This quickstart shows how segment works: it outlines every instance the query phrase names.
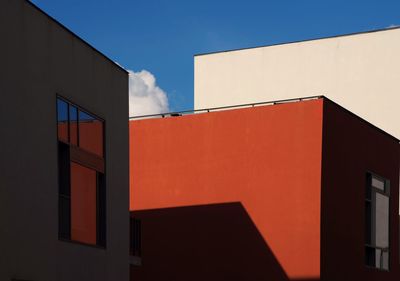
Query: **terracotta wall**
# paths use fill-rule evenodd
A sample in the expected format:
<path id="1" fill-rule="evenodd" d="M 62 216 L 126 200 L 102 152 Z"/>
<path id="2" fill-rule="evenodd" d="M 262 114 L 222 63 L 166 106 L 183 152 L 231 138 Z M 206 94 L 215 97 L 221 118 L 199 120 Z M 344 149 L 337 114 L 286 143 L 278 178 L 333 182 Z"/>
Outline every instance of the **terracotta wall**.
<path id="1" fill-rule="evenodd" d="M 130 122 L 130 209 L 134 215 L 142 219 L 142 250 L 143 266 L 132 268 L 133 280 L 264 280 L 274 272 L 275 280 L 315 280 L 320 278 L 320 232 L 322 125 L 323 99 L 316 100 L 159 119 L 149 119 Z"/>

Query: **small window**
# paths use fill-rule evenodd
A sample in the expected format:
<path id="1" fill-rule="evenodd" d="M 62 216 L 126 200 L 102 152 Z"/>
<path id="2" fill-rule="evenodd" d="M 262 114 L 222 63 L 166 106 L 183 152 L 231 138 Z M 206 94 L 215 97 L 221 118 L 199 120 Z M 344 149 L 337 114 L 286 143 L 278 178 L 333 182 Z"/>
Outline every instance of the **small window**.
<path id="1" fill-rule="evenodd" d="M 57 98 L 58 163 L 59 179 L 59 238 L 65 240 L 69 240 L 91 245 L 106 247 L 106 216 L 105 167 L 103 149 L 103 135 L 104 121 L 88 113 L 79 107 L 61 98 Z"/>
<path id="2" fill-rule="evenodd" d="M 390 185 L 389 181 L 379 176 L 378 176 L 368 172 L 367 177 L 365 208 L 365 257 L 366 265 L 383 270 L 389 270 L 389 264 L 390 252 L 389 241 L 390 193 Z"/>

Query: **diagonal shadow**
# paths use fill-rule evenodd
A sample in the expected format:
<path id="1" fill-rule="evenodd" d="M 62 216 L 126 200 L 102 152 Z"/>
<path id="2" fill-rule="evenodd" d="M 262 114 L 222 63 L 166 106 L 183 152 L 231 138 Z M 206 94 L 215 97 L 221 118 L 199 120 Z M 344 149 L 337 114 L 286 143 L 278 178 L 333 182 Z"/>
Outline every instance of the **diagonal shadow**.
<path id="1" fill-rule="evenodd" d="M 299 280 L 308 281 L 320 279 L 290 279 L 285 272 L 259 232 L 244 208 L 240 202 L 195 206 L 133 211 L 130 215 L 142 220 L 142 266 L 131 266 L 131 280 L 140 281 L 218 281 L 223 280 L 236 281 L 269 280 L 276 281 Z"/>

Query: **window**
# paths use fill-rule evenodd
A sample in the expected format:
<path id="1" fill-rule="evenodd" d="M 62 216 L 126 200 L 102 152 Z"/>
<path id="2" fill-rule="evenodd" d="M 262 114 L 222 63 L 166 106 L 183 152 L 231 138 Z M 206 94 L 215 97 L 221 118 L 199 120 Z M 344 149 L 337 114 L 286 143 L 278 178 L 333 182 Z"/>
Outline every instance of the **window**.
<path id="1" fill-rule="evenodd" d="M 389 246 L 389 213 L 390 185 L 389 181 L 372 173 L 368 173 L 367 176 L 366 195 L 365 204 L 365 225 L 366 229 L 365 232 L 366 236 L 365 238 L 366 242 L 365 247 L 365 259 L 366 265 L 383 270 L 389 270 L 390 247 Z"/>
<path id="2" fill-rule="evenodd" d="M 104 145 L 104 121 L 98 118 L 79 107 L 61 98 L 57 97 L 57 120 L 58 154 L 59 192 L 59 238 L 102 247 L 106 247 L 106 219 L 105 206 L 106 208 Z"/>

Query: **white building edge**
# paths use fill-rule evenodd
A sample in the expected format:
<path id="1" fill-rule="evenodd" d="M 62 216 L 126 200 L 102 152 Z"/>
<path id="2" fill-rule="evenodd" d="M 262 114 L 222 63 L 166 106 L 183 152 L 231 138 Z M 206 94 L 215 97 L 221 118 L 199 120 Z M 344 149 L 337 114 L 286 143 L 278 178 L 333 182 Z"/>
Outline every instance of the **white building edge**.
<path id="1" fill-rule="evenodd" d="M 198 55 L 195 56 L 195 86 L 194 108 L 198 109 L 285 99 L 307 96 L 324 95 L 380 128 L 400 139 L 400 28 L 389 28 L 382 30 L 297 42 L 229 51 Z"/>

